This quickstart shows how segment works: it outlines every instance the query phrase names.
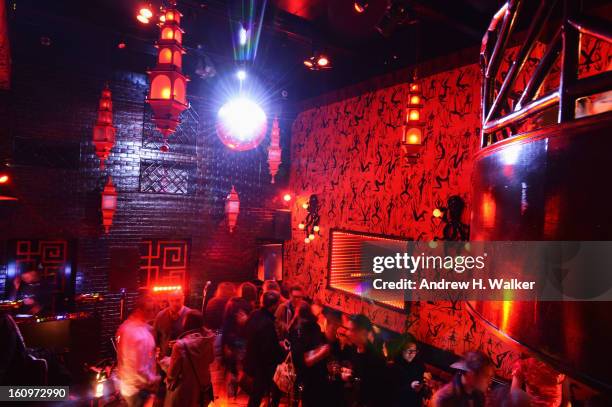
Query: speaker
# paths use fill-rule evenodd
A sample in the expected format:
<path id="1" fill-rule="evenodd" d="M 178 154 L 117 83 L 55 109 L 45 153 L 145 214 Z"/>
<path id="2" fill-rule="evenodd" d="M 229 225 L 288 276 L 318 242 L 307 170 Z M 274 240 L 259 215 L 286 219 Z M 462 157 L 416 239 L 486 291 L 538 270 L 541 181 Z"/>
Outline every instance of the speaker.
<path id="1" fill-rule="evenodd" d="M 279 240 L 291 240 L 291 211 L 286 209 L 279 209 L 275 211 L 274 218 L 274 239 Z"/>
<path id="2" fill-rule="evenodd" d="M 139 287 L 138 282 L 138 277 L 140 265 L 140 255 L 138 247 L 111 247 L 110 252 L 109 289 L 112 292 L 118 292 L 122 289 L 129 291 L 137 291 Z"/>

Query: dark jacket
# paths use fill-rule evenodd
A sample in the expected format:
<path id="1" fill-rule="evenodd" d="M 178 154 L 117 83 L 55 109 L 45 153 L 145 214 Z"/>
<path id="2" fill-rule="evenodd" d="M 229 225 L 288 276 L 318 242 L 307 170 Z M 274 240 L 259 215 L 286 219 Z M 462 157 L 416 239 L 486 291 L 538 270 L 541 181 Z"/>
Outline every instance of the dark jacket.
<path id="1" fill-rule="evenodd" d="M 412 382 L 417 381 L 423 384 L 423 377 L 425 370 L 425 366 L 420 360 L 416 359 L 409 363 L 400 355 L 394 362 L 391 368 L 391 377 L 393 381 L 393 395 L 392 406 L 417 407 L 422 407 L 422 390 L 417 392 L 411 387 Z"/>
<path id="2" fill-rule="evenodd" d="M 252 313 L 247 321 L 245 332 L 247 341 L 244 368 L 245 372 L 250 376 L 263 375 L 269 376 L 273 375 L 277 365 L 283 360 L 284 354 L 282 347 L 280 346 L 274 323 L 274 315 L 265 309 L 258 309 Z"/>
<path id="3" fill-rule="evenodd" d="M 360 353 L 354 348 L 349 360 L 353 373 L 353 378 L 354 382 L 356 399 L 353 405 L 370 407 L 377 406 L 389 406 L 389 391 L 380 391 L 388 387 L 389 384 L 387 375 L 388 371 L 385 362 L 384 357 L 371 344 L 366 347 L 364 352 Z"/>
<path id="4" fill-rule="evenodd" d="M 222 326 L 223 318 L 226 305 L 229 300 L 229 297 L 214 297 L 208 301 L 205 311 L 205 326 L 209 329 L 214 330 L 219 330 Z"/>
<path id="5" fill-rule="evenodd" d="M 485 397 L 482 392 L 475 390 L 470 394 L 466 393 L 461 382 L 461 374 L 457 373 L 454 377 L 453 380 L 438 390 L 432 397 L 432 407 L 483 407 L 485 404 Z"/>
<path id="6" fill-rule="evenodd" d="M 171 359 L 167 374 L 168 392 L 166 396 L 164 406 L 169 407 L 177 406 L 186 407 L 199 407 L 200 389 L 208 387 L 212 390 L 211 377 L 209 366 L 214 361 L 213 343 L 214 337 L 211 331 L 205 331 L 189 334 L 176 341 L 172 349 Z"/>

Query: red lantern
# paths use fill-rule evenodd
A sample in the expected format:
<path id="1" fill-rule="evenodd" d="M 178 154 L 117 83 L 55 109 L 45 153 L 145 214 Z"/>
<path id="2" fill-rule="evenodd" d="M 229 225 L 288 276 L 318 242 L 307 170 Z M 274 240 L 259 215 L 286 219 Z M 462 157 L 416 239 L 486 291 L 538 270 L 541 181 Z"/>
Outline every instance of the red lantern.
<path id="1" fill-rule="evenodd" d="M 153 120 L 157 128 L 164 135 L 164 144 L 160 150 L 168 151 L 167 137 L 175 131 L 179 121 L 179 116 L 188 106 L 186 95 L 186 83 L 188 79 L 182 72 L 182 55 L 186 52 L 182 46 L 182 39 L 183 31 L 179 25 L 181 14 L 176 8 L 176 1 L 170 1 L 170 7 L 164 11 L 164 19 L 160 23 L 160 38 L 156 45 L 158 49 L 158 58 L 156 66 L 149 72 L 150 88 L 147 100 L 153 111 Z"/>
<path id="2" fill-rule="evenodd" d="M 232 233 L 236 225 L 239 213 L 240 205 L 239 197 L 233 185 L 232 188 L 226 199 L 225 206 L 225 213 L 226 215 L 230 233 Z"/>
<path id="3" fill-rule="evenodd" d="M 281 159 L 282 151 L 280 147 L 280 130 L 278 120 L 278 118 L 274 118 L 271 134 L 271 140 L 270 145 L 268 151 L 268 160 L 269 168 L 271 176 L 271 183 L 274 184 L 275 182 L 275 177 L 278 172 L 279 167 L 282 162 Z"/>
<path id="4" fill-rule="evenodd" d="M 103 224 L 105 231 L 105 233 L 109 233 L 111 227 L 113 222 L 113 218 L 116 211 L 117 205 L 117 197 L 118 195 L 114 186 L 112 182 L 112 178 L 109 177 L 108 181 L 103 190 L 101 200 L 101 207 L 103 220 Z"/>
<path id="5" fill-rule="evenodd" d="M 406 161 L 411 164 L 416 162 L 420 155 L 420 150 L 422 146 L 423 136 L 425 127 L 425 123 L 422 119 L 423 98 L 420 84 L 413 82 L 409 85 L 408 102 L 406 109 L 405 125 L 403 126 L 402 147 Z"/>
<path id="6" fill-rule="evenodd" d="M 95 149 L 95 151 L 100 160 L 100 168 L 104 170 L 105 161 L 108 157 L 115 143 L 115 134 L 116 130 L 112 121 L 112 105 L 111 92 L 107 84 L 102 92 L 102 95 L 99 104 L 98 118 L 94 127 L 93 142 Z"/>

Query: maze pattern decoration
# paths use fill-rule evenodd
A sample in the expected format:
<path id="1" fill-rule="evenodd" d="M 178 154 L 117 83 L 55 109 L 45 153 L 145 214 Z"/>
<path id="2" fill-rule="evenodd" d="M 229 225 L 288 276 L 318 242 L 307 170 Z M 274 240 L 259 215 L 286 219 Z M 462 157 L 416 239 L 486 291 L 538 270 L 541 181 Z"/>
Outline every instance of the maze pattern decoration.
<path id="1" fill-rule="evenodd" d="M 190 242 L 187 240 L 173 240 L 152 239 L 148 240 L 143 240 L 140 244 L 140 285 L 146 288 L 150 288 L 154 286 L 168 286 L 181 285 L 184 287 L 187 280 L 187 276 L 189 260 Z"/>
<path id="2" fill-rule="evenodd" d="M 47 280 L 55 289 L 63 292 L 67 290 L 72 270 L 69 246 L 67 240 L 17 240 L 15 244 L 14 258 L 17 275 L 30 270 L 38 270 L 43 278 Z"/>

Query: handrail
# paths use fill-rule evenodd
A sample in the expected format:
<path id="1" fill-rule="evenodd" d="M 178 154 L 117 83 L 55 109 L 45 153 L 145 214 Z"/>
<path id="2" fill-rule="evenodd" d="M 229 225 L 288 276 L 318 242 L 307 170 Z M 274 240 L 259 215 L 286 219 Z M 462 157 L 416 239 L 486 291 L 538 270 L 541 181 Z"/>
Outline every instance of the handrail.
<path id="1" fill-rule="evenodd" d="M 599 19 L 581 15 L 576 0 L 542 0 L 535 14 L 528 16 L 531 20 L 525 40 L 515 56 L 501 84 L 497 86 L 496 80 L 504 53 L 523 9 L 522 0 L 508 0 L 494 16 L 481 43 L 480 60 L 483 78 L 482 87 L 482 122 L 481 147 L 495 143 L 499 138 L 492 134 L 518 125 L 528 118 L 556 104 L 559 106 L 558 123 L 575 119 L 575 105 L 578 98 L 611 89 L 612 76 L 609 71 L 578 80 L 578 70 L 580 39 L 580 34 L 587 34 L 601 40 L 612 42 L 612 32 L 607 23 Z M 563 18 L 553 38 L 548 44 L 544 54 L 523 90 L 518 92 L 518 97 L 511 91 L 515 82 L 539 38 L 543 35 L 545 25 L 549 22 L 557 3 L 563 3 Z M 552 67 L 561 53 L 561 74 L 559 88 L 536 100 L 544 82 Z M 509 137 L 506 131 L 503 138 Z"/>

